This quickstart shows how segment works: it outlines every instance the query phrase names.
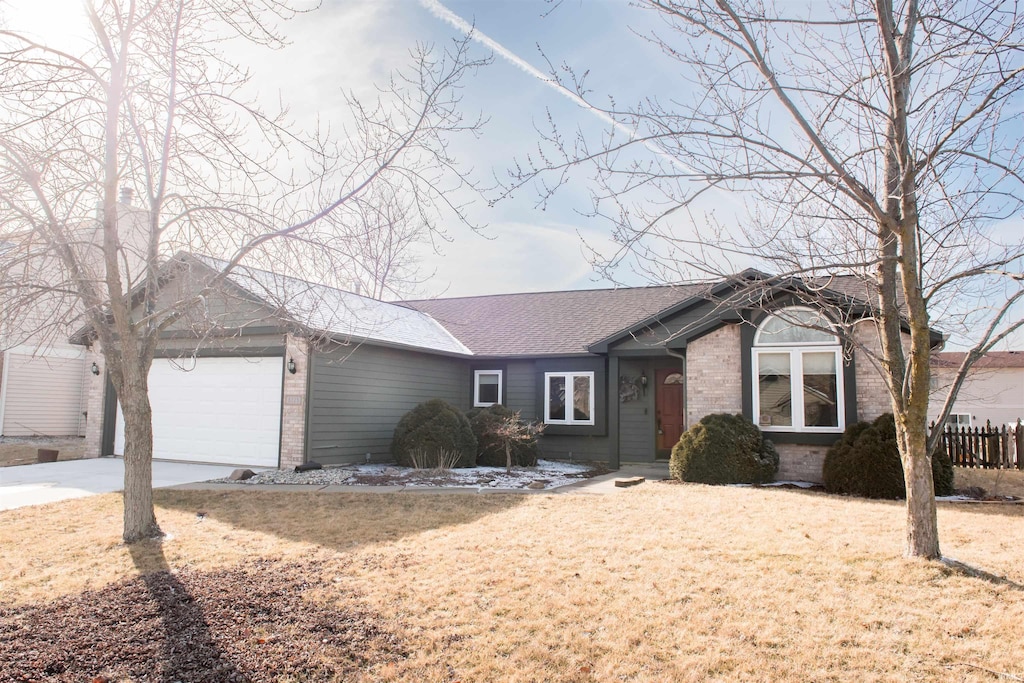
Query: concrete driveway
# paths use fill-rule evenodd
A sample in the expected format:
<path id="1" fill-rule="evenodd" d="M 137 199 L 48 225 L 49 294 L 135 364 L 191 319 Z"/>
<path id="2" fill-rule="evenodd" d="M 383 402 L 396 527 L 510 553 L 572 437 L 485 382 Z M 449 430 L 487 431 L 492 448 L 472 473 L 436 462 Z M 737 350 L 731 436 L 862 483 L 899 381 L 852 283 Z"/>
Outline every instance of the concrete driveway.
<path id="1" fill-rule="evenodd" d="M 124 467 L 122 458 L 100 458 L 61 462 L 25 465 L 0 468 L 0 510 L 4 510 L 123 490 Z M 203 481 L 227 476 L 236 468 L 231 466 L 209 465 L 177 462 L 153 461 L 153 486 L 158 488 Z"/>

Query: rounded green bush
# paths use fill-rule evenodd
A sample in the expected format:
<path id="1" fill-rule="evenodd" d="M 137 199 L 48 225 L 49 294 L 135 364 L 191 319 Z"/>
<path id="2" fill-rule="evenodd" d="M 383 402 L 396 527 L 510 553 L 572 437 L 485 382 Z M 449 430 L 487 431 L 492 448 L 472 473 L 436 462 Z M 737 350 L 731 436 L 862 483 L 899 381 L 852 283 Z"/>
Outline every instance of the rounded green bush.
<path id="1" fill-rule="evenodd" d="M 871 423 L 859 422 L 847 428 L 840 440 L 829 449 L 823 467 L 823 478 L 826 491 L 870 498 L 901 499 L 906 497 L 904 474 L 898 448 L 893 414 L 884 414 Z M 953 474 L 952 461 L 938 452 L 932 459 L 932 471 L 936 495 L 951 495 L 953 491 Z"/>
<path id="2" fill-rule="evenodd" d="M 424 468 L 449 467 L 474 467 L 476 462 L 477 443 L 467 417 L 456 407 L 441 399 L 432 399 L 417 406 L 403 416 L 395 429 L 390 452 L 400 466 Z"/>
<path id="3" fill-rule="evenodd" d="M 477 466 L 504 467 L 506 464 L 506 454 L 502 441 L 493 435 L 493 430 L 503 421 L 515 415 L 514 411 L 500 404 L 496 404 L 489 407 L 472 409 L 467 415 L 478 445 Z M 538 446 L 537 439 L 527 442 L 514 444 L 512 448 L 513 467 L 535 467 L 538 459 Z"/>
<path id="4" fill-rule="evenodd" d="M 749 483 L 766 483 L 773 480 L 779 465 L 779 456 L 772 442 L 764 438 L 759 428 L 742 415 L 712 414 L 705 417 L 685 432 L 671 452 L 670 471 L 672 478 L 684 481 L 712 484 Z"/>

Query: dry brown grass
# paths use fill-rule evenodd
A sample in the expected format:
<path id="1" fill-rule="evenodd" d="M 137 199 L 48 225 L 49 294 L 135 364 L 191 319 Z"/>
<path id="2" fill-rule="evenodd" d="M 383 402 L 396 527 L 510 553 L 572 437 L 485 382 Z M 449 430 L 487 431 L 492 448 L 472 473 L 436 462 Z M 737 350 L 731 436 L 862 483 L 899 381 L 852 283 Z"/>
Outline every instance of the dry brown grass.
<path id="1" fill-rule="evenodd" d="M 82 459 L 84 452 L 84 438 L 70 437 L 69 438 L 37 440 L 18 440 L 13 443 L 0 443 L 0 467 L 37 463 L 37 448 L 59 449 L 58 461 Z"/>
<path id="2" fill-rule="evenodd" d="M 1024 499 L 1024 471 L 1016 470 L 994 470 L 976 469 L 956 467 L 954 471 L 954 488 L 960 488 L 975 486 L 985 489 L 989 494 L 997 496 L 1011 495 Z"/>
<path id="3" fill-rule="evenodd" d="M 0 601 L 28 602 L 99 586 L 121 577 L 160 566 L 206 568 L 233 566 L 248 557 L 317 559 L 338 590 L 322 600 L 359 600 L 404 639 L 413 655 L 399 663 L 383 663 L 365 672 L 367 680 L 447 681 L 732 680 L 995 680 L 988 670 L 1024 677 L 1021 652 L 1024 647 L 1024 506 L 940 505 L 940 525 L 945 553 L 1000 577 L 971 578 L 937 563 L 901 559 L 904 510 L 900 503 L 857 500 L 796 491 L 651 483 L 605 495 L 298 494 L 158 491 L 159 518 L 170 539 L 133 559 L 119 541 L 120 507 L 116 494 L 0 513 Z"/>

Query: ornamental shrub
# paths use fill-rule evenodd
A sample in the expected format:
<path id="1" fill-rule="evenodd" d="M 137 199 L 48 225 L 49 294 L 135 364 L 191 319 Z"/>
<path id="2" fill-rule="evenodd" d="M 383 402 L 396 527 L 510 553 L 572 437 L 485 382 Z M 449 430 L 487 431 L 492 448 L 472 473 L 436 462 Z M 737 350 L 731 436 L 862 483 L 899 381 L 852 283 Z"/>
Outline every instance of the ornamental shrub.
<path id="1" fill-rule="evenodd" d="M 894 419 L 892 414 L 884 414 L 871 423 L 859 422 L 847 428 L 841 439 L 830 448 L 826 456 L 823 468 L 823 478 L 826 491 L 870 498 L 901 499 L 906 497 L 904 474 L 898 449 Z M 951 495 L 953 491 L 953 473 L 952 462 L 940 452 L 932 457 L 932 471 L 936 495 Z"/>
<path id="2" fill-rule="evenodd" d="M 391 452 L 398 465 L 423 469 L 457 467 L 474 467 L 476 460 L 477 443 L 468 419 L 458 408 L 441 399 L 432 399 L 417 406 L 404 415 L 396 426 L 391 446 Z"/>
<path id="3" fill-rule="evenodd" d="M 685 481 L 712 484 L 753 483 L 766 483 L 773 480 L 779 465 L 779 456 L 772 442 L 764 438 L 759 428 L 742 415 L 712 414 L 705 417 L 685 432 L 671 452 L 670 471 L 673 478 Z"/>
<path id="4" fill-rule="evenodd" d="M 496 433 L 503 422 L 518 415 L 516 412 L 500 404 L 496 404 L 489 407 L 472 409 L 467 415 L 478 445 L 477 466 L 506 467 L 506 456 L 504 442 Z M 512 444 L 513 467 L 536 467 L 538 456 L 538 444 L 536 435 L 531 439 Z M 526 424 L 527 421 L 520 419 L 521 423 Z"/>

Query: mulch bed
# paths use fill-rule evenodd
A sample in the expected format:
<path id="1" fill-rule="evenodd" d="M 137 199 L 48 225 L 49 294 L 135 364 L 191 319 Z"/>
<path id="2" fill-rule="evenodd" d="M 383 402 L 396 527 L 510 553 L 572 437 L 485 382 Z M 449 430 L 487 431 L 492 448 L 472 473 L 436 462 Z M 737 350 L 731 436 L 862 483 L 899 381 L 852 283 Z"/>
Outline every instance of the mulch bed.
<path id="1" fill-rule="evenodd" d="M 370 666 L 407 657 L 407 653 L 399 639 L 384 629 L 373 614 L 357 606 L 334 607 L 304 599 L 309 591 L 328 586 L 319 565 L 257 561 L 234 569 L 206 572 L 188 570 L 160 571 L 45 603 L 0 608 L 0 681 L 116 681 L 208 683 L 287 680 L 344 680 Z M 354 596 L 342 595 L 346 602 L 354 602 Z"/>

